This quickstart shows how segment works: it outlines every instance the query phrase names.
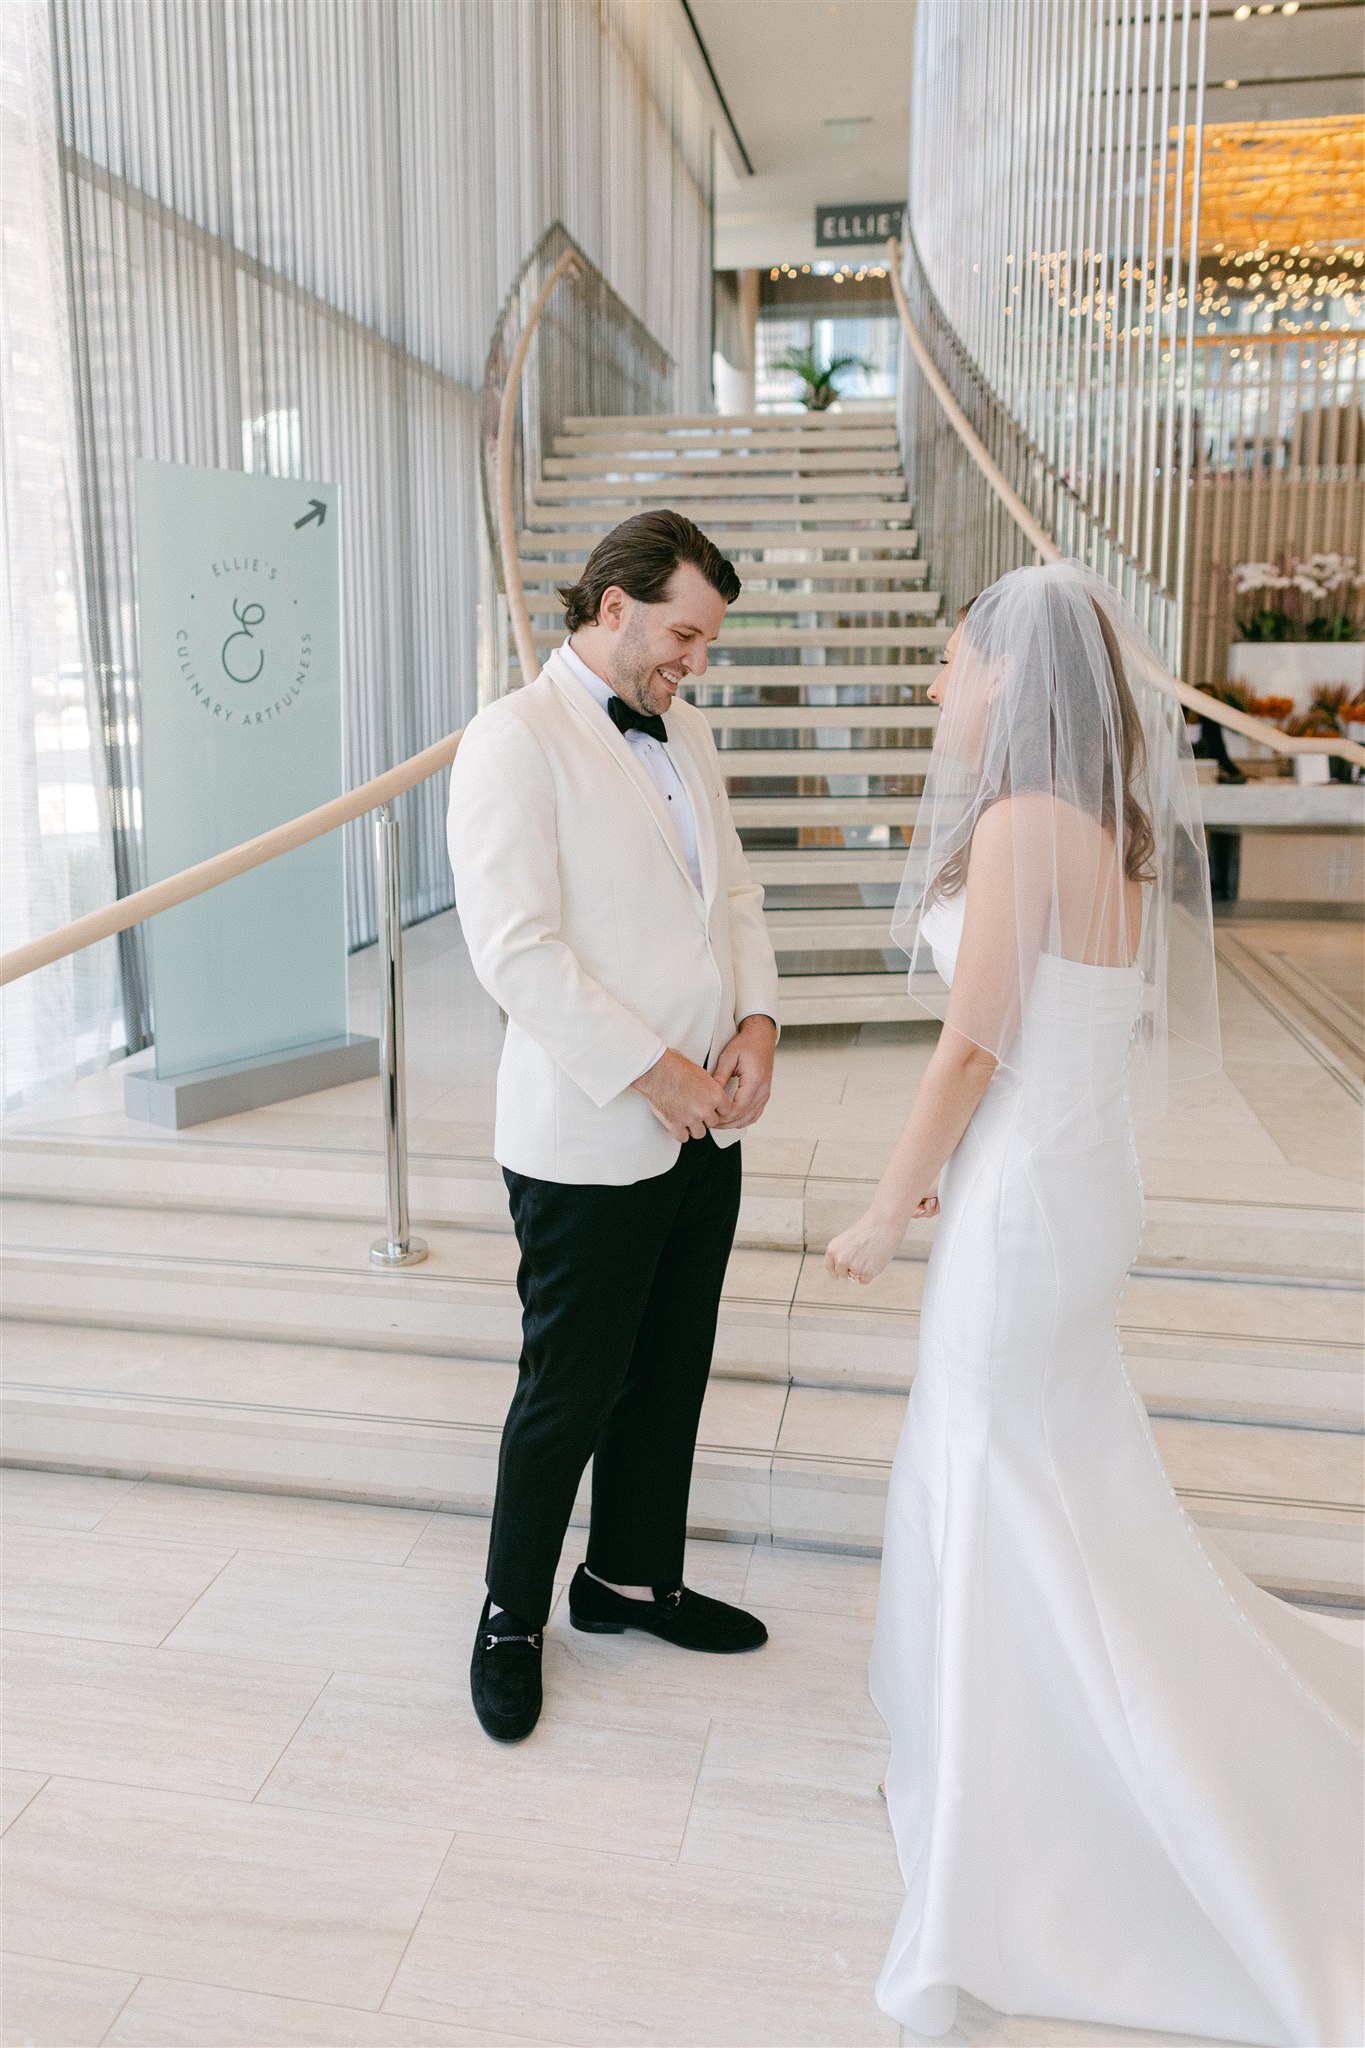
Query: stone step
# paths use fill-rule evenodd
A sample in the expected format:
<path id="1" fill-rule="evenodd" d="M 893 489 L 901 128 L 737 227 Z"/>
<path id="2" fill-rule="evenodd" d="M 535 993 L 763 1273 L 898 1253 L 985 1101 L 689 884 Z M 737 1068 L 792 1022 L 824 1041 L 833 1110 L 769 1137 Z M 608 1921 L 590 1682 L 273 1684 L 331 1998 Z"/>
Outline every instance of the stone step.
<path id="1" fill-rule="evenodd" d="M 790 527 L 754 530 L 741 521 L 736 532 L 727 538 L 724 530 L 738 523 L 728 511 L 724 517 L 712 517 L 706 523 L 742 574 L 747 563 L 759 563 L 775 572 L 817 575 L 835 567 L 874 574 L 899 568 L 900 560 L 916 557 L 919 537 L 913 528 L 894 525 L 794 530 Z M 526 563 L 540 556 L 562 557 L 572 549 L 579 560 L 600 541 L 615 519 L 587 529 L 525 530 L 518 537 L 518 551 Z M 573 561 L 564 564 L 565 576 L 577 572 Z M 839 517 L 848 517 L 848 507 L 838 507 Z"/>
<path id="2" fill-rule="evenodd" d="M 514 1365 L 405 1351 L 232 1339 L 193 1333 L 151 1343 L 141 1331 L 75 1329 L 55 1322 L 8 1326 L 4 1456 L 12 1462 L 489 1513 L 500 1428 L 515 1381 Z M 713 1377 L 701 1420 L 689 1515 L 692 1532 L 877 1552 L 892 1458 L 904 1415 L 903 1394 L 849 1388 L 817 1388 Z M 1358 1441 L 1336 1432 L 1171 1417 L 1153 1423 L 1160 1451 L 1182 1506 L 1222 1550 L 1262 1583 L 1290 1597 L 1358 1607 L 1364 1596 Z"/>
<path id="3" fill-rule="evenodd" d="M 726 622 L 715 645 L 720 648 L 824 649 L 837 652 L 866 648 L 938 649 L 947 644 L 952 629 L 934 624 L 916 627 L 844 627 L 736 626 Z M 562 628 L 534 631 L 533 641 L 538 651 L 546 651 L 563 643 L 564 633 Z"/>
<path id="4" fill-rule="evenodd" d="M 784 1029 L 795 1026 L 923 1021 L 923 1013 L 912 1003 L 907 991 L 904 969 L 896 971 L 831 974 L 783 975 L 780 980 L 780 1020 Z"/>
<path id="5" fill-rule="evenodd" d="M 465 1228 L 431 1220 L 413 1200 L 432 1254 L 425 1264 L 395 1273 L 369 1265 L 370 1223 L 323 1216 L 161 1204 L 66 1202 L 10 1197 L 5 1200 L 4 1305 L 11 1320 L 212 1335 L 492 1360 L 515 1358 L 518 1346 L 515 1243 L 506 1228 Z M 1207 1277 L 1203 1272 L 1137 1271 L 1120 1304 L 1120 1333 L 1146 1396 L 1148 1375 L 1159 1396 L 1158 1411 L 1363 1428 L 1359 1285 Z M 824 1238 L 866 1200 L 866 1182 L 822 1189 L 822 1202 L 802 1201 L 802 1230 L 819 1223 L 812 1250 L 736 1248 L 727 1277 L 716 1356 L 717 1371 L 746 1378 L 905 1390 L 913 1373 L 924 1259 L 902 1258 L 855 1298 L 823 1270 Z M 755 1203 L 783 1202 L 784 1190 L 758 1174 L 748 1190 Z M 932 1241 L 932 1228 L 914 1233 L 917 1247 Z"/>
<path id="6" fill-rule="evenodd" d="M 837 908 L 767 908 L 764 919 L 781 968 L 783 954 L 842 951 L 893 953 L 897 951 L 889 931 L 891 908 L 850 906 Z"/>
<path id="7" fill-rule="evenodd" d="M 726 747 L 720 752 L 727 780 L 812 777 L 921 776 L 927 773 L 932 749 L 907 745 L 892 747 L 798 747 L 774 749 L 751 747 Z"/>
<path id="8" fill-rule="evenodd" d="M 821 847 L 789 851 L 752 851 L 747 858 L 752 875 L 766 888 L 859 887 L 867 885 L 898 885 L 904 873 L 906 849 L 902 847 L 889 852 L 852 850 L 841 847 Z"/>
<path id="9" fill-rule="evenodd" d="M 894 431 L 898 421 L 894 407 L 868 407 L 836 412 L 762 413 L 659 415 L 596 415 L 567 417 L 561 424 L 561 434 L 568 436 L 612 430 L 639 431 L 642 419 L 648 419 L 650 431 L 682 431 L 696 429 L 733 432 L 743 429 L 778 434 L 833 434 L 853 426 Z"/>
<path id="10" fill-rule="evenodd" d="M 117 1135 L 45 1131 L 9 1136 L 2 1151 L 5 1197 L 16 1206 L 25 1202 L 132 1209 L 141 1213 L 141 1245 L 152 1250 L 159 1244 L 162 1213 L 192 1210 L 208 1218 L 240 1212 L 372 1224 L 383 1214 L 382 1140 L 377 1094 L 372 1114 L 317 1142 L 254 1139 L 232 1120 L 208 1132 L 123 1131 Z M 1142 1268 L 1257 1279 L 1276 1273 L 1319 1281 L 1365 1282 L 1365 1252 L 1359 1211 L 1316 1205 L 1148 1197 L 1139 1262 Z M 745 1139 L 746 1182 L 737 1243 L 747 1250 L 822 1250 L 830 1235 L 866 1207 L 880 1162 L 873 1158 L 860 1176 L 847 1163 L 790 1165 L 790 1141 L 768 1138 L 761 1127 Z M 491 1157 L 492 1126 L 413 1122 L 409 1158 L 412 1207 L 422 1229 L 432 1224 L 507 1234 L 511 1228 L 503 1180 Z M 902 1256 L 923 1261 L 933 1240 L 933 1226 L 914 1225 Z M 872 859 L 896 863 L 890 879 L 899 878 L 899 855 L 824 854 L 840 871 Z M 799 862 L 804 856 L 772 855 L 772 864 Z M 29 1242 L 41 1242 L 41 1222 L 28 1231 Z M 316 1138 L 311 1118 L 298 1128 Z"/>
<path id="11" fill-rule="evenodd" d="M 682 456 L 712 450 L 725 454 L 741 450 L 749 453 L 859 450 L 898 452 L 899 444 L 895 427 L 841 427 L 806 433 L 799 426 L 774 433 L 748 428 L 730 430 L 723 426 L 701 429 L 659 431 L 647 415 L 628 428 L 557 435 L 552 442 L 552 455 L 562 457 L 661 451 Z"/>
<path id="12" fill-rule="evenodd" d="M 807 446 L 790 446 L 778 451 L 732 444 L 701 452 L 685 443 L 661 448 L 643 440 L 614 450 L 550 455 L 543 460 L 542 477 L 568 481 L 650 476 L 713 479 L 749 476 L 825 476 L 849 473 L 900 473 L 901 460 L 898 448 L 888 440 L 875 447 L 839 448 L 814 452 Z"/>
<path id="13" fill-rule="evenodd" d="M 691 494 L 673 489 L 609 502 L 595 521 L 597 538 L 635 511 L 668 502 L 685 511 L 724 547 L 724 534 L 731 529 L 787 527 L 786 544 L 824 528 L 846 528 L 849 521 L 870 522 L 851 545 L 875 546 L 882 528 L 908 527 L 912 516 L 902 488 L 901 501 L 891 495 L 866 492 L 859 497 L 790 495 L 764 497 Z M 547 500 L 534 503 L 526 511 L 529 527 L 544 532 L 571 528 L 593 518 L 590 503 L 556 503 Z M 761 544 L 752 534 L 749 545 Z"/>
<path id="14" fill-rule="evenodd" d="M 157 1247 L 162 1213 L 192 1210 L 204 1216 L 259 1213 L 370 1224 L 383 1215 L 382 1137 L 377 1092 L 372 1114 L 317 1143 L 311 1118 L 297 1127 L 307 1134 L 288 1141 L 254 1139 L 235 1120 L 205 1131 L 122 1130 L 117 1136 L 48 1130 L 8 1135 L 3 1148 L 3 1185 L 14 1216 L 23 1202 L 132 1209 L 141 1213 L 142 1245 Z M 1365 1251 L 1359 1211 L 1316 1205 L 1148 1197 L 1139 1265 L 1259 1280 L 1276 1273 L 1325 1282 L 1365 1283 Z M 762 1127 L 745 1138 L 746 1183 L 737 1242 L 754 1250 L 823 1249 L 830 1235 L 866 1207 L 880 1162 L 872 1160 L 861 1177 L 846 1165 L 811 1163 L 792 1171 L 789 1140 L 767 1137 Z M 429 1124 L 413 1120 L 409 1159 L 413 1214 L 427 1223 L 506 1234 L 511 1228 L 503 1180 L 491 1157 L 492 1125 Z M 901 856 L 821 853 L 840 875 L 873 859 L 890 868 L 862 879 L 898 880 Z M 902 1256 L 923 1260 L 933 1240 L 933 1228 L 914 1225 Z M 805 855 L 760 855 L 775 867 L 802 862 Z M 27 1241 L 41 1242 L 41 1224 L 33 1225 Z M 890 908 L 868 913 L 889 920 Z"/>
<path id="15" fill-rule="evenodd" d="M 869 592 L 855 591 L 836 593 L 781 590 L 758 592 L 747 587 L 727 608 L 726 621 L 751 614 L 772 617 L 809 613 L 830 613 L 838 615 L 898 612 L 936 615 L 941 607 L 941 593 L 915 588 Z M 537 579 L 528 580 L 528 606 L 533 615 L 563 611 L 557 587 L 538 592 L 531 587 Z M 555 586 L 566 579 L 558 569 L 550 580 Z"/>
<path id="16" fill-rule="evenodd" d="M 587 505 L 623 503 L 629 505 L 667 504 L 702 506 L 723 504 L 733 507 L 751 499 L 784 499 L 820 502 L 842 510 L 842 501 L 856 499 L 905 503 L 907 495 L 904 476 L 897 470 L 799 476 L 795 471 L 785 477 L 743 470 L 735 475 L 699 478 L 693 476 L 640 478 L 632 477 L 580 479 L 542 478 L 537 486 L 534 510 L 548 506 L 576 506 L 579 518 Z"/>
<path id="17" fill-rule="evenodd" d="M 838 661 L 753 664 L 731 659 L 723 653 L 711 657 L 705 679 L 685 686 L 684 695 L 706 708 L 737 700 L 747 704 L 855 706 L 867 704 L 926 703 L 924 692 L 933 681 L 937 664 L 929 657 L 934 650 L 904 650 L 911 657 L 897 662 L 865 662 L 856 656 Z"/>
<path id="18" fill-rule="evenodd" d="M 768 561 L 764 556 L 727 548 L 727 556 L 741 575 L 744 586 L 741 596 L 731 604 L 730 613 L 743 609 L 894 609 L 899 591 L 924 586 L 928 565 L 921 560 L 871 561 L 822 560 L 815 563 Z M 546 587 L 554 590 L 581 577 L 586 567 L 585 557 L 571 562 L 523 560 L 523 581 L 530 594 Z M 863 587 L 875 581 L 877 589 Z M 857 585 L 843 591 L 840 585 Z"/>
<path id="19" fill-rule="evenodd" d="M 847 795 L 831 795 L 820 797 L 734 797 L 729 804 L 733 820 L 742 831 L 765 829 L 827 829 L 869 828 L 910 830 L 918 814 L 918 797 Z"/>
<path id="20" fill-rule="evenodd" d="M 751 731 L 776 732 L 787 730 L 894 731 L 933 731 L 939 719 L 938 707 L 930 704 L 852 705 L 704 705 L 712 729 L 720 734 Z"/>

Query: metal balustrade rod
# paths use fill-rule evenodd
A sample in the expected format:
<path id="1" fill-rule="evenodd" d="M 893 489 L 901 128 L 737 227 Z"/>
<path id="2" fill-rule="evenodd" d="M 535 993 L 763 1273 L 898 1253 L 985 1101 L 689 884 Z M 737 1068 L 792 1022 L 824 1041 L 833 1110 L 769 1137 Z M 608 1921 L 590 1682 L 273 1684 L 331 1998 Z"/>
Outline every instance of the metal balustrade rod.
<path id="1" fill-rule="evenodd" d="M 425 1241 L 410 1234 L 408 1206 L 402 954 L 400 828 L 389 804 L 382 805 L 374 818 L 384 982 L 381 1007 L 381 1083 L 383 1090 L 385 1164 L 386 1236 L 370 1246 L 370 1262 L 384 1268 L 406 1267 L 423 1261 L 429 1254 Z"/>

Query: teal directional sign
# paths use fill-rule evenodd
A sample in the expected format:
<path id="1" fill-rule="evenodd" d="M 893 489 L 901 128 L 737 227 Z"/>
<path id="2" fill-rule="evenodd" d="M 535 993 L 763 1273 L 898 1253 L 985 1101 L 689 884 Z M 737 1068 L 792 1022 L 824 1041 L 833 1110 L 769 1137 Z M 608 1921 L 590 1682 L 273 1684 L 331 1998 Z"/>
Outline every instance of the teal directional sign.
<path id="1" fill-rule="evenodd" d="M 342 792 L 342 751 L 338 490 L 332 485 L 141 461 L 136 476 L 144 832 L 148 881 L 159 880 L 300 814 Z M 155 919 L 149 928 L 157 1076 L 163 1078 L 337 1039 L 347 1031 L 343 839 L 335 832 Z"/>

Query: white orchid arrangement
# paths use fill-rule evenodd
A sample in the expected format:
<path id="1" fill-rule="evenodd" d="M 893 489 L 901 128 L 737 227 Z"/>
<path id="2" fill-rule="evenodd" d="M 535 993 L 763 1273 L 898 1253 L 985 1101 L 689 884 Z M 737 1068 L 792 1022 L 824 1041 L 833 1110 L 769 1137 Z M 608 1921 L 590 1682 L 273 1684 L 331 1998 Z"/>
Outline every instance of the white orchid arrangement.
<path id="1" fill-rule="evenodd" d="M 1356 573 L 1355 557 L 1324 552 L 1300 559 L 1288 553 L 1282 562 L 1241 562 L 1232 569 L 1231 578 L 1236 624 L 1241 637 L 1250 641 L 1352 641 L 1365 632 L 1365 574 Z"/>

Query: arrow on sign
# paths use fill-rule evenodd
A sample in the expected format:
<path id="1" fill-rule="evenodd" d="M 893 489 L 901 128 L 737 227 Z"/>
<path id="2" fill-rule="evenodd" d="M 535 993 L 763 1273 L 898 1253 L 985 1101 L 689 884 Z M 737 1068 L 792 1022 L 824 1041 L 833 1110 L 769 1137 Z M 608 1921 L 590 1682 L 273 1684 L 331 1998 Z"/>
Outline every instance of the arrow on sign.
<path id="1" fill-rule="evenodd" d="M 325 502 L 315 498 L 310 501 L 310 509 L 298 520 L 294 522 L 296 530 L 315 520 L 320 526 L 325 522 L 326 510 Z"/>

